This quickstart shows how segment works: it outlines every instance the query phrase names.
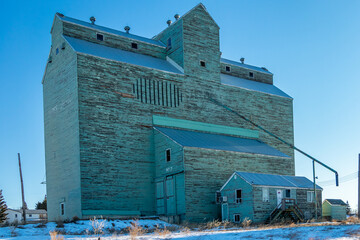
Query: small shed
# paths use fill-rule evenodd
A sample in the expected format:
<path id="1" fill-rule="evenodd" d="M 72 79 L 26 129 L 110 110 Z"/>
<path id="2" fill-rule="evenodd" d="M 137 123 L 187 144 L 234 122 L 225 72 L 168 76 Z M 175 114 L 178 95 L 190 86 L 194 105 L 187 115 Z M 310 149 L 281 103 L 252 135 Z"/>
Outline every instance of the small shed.
<path id="1" fill-rule="evenodd" d="M 312 181 L 304 177 L 243 172 L 235 171 L 219 191 L 218 199 L 221 205 L 222 219 L 224 221 L 240 222 L 247 218 L 257 223 L 269 223 L 284 218 L 289 218 L 295 221 L 301 221 L 307 219 L 311 219 L 315 217 L 315 209 L 314 186 Z M 318 217 L 321 217 L 322 188 L 316 185 Z"/>
<path id="2" fill-rule="evenodd" d="M 347 204 L 343 201 L 340 199 L 325 199 L 322 206 L 323 213 L 323 217 L 332 220 L 345 220 L 346 218 L 346 212 Z"/>

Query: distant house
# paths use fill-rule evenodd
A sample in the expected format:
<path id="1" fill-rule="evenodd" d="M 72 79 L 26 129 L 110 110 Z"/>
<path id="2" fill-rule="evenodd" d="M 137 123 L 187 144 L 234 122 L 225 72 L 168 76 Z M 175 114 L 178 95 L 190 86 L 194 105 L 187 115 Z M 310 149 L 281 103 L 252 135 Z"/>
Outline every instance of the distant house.
<path id="1" fill-rule="evenodd" d="M 42 209 L 35 210 L 31 210 L 27 209 L 26 212 L 26 221 L 31 223 L 32 222 L 39 222 L 47 219 L 47 211 Z M 8 213 L 7 218 L 7 222 L 12 223 L 17 222 L 21 222 L 22 220 L 22 210 L 20 209 L 9 209 L 5 212 Z"/>
<path id="2" fill-rule="evenodd" d="M 315 212 L 313 182 L 304 177 L 294 176 L 265 174 L 244 172 L 234 172 L 217 194 L 217 201 L 221 203 L 222 221 L 227 220 L 233 222 L 240 222 L 247 218 L 257 223 L 264 222 L 272 222 L 282 218 L 289 218 L 295 221 L 315 218 Z M 322 188 L 317 185 L 318 216 L 321 216 Z"/>
<path id="3" fill-rule="evenodd" d="M 325 199 L 322 206 L 323 216 L 325 218 L 327 218 L 331 220 L 333 219 L 340 220 L 345 220 L 346 218 L 346 212 L 347 204 L 343 201 L 340 199 Z"/>

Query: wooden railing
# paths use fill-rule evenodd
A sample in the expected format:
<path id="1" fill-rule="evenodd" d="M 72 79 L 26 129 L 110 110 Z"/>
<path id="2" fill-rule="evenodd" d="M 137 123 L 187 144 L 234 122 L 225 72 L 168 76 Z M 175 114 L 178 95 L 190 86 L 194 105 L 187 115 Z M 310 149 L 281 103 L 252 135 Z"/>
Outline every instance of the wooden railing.
<path id="1" fill-rule="evenodd" d="M 275 209 L 271 212 L 267 222 L 270 223 L 274 221 L 283 215 L 288 216 L 286 215 L 293 217 L 291 218 L 296 218 L 301 221 L 303 221 L 304 217 L 304 215 L 303 213 L 296 203 L 296 199 L 284 198 L 282 200 Z M 292 213 L 295 215 L 294 217 L 292 214 Z"/>

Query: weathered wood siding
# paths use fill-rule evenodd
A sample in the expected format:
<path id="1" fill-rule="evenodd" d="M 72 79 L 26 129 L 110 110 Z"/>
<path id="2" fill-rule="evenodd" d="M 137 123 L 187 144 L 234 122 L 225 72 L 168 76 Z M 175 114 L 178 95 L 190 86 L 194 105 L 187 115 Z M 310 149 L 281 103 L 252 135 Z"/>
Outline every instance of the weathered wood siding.
<path id="1" fill-rule="evenodd" d="M 64 41 L 61 36 L 62 28 L 62 23 L 55 20 L 52 39 L 51 57 L 53 62 L 47 64 L 47 68 L 44 79 L 43 86 L 44 112 L 45 149 L 46 169 L 48 218 L 51 222 L 57 219 L 70 219 L 74 216 L 81 217 L 80 189 L 79 134 L 78 101 L 77 69 L 76 54 L 67 44 L 63 50 L 61 46 Z M 65 202 L 65 215 L 60 215 L 60 202 Z"/>
<path id="2" fill-rule="evenodd" d="M 301 210 L 302 210 L 306 220 L 315 218 L 315 203 L 313 202 L 307 202 L 307 192 L 312 190 L 306 189 L 297 189 L 296 194 L 297 204 Z M 317 190 L 317 201 L 318 217 L 321 217 L 322 215 L 322 192 L 321 190 Z"/>
<path id="3" fill-rule="evenodd" d="M 235 221 L 234 216 L 236 214 L 240 214 L 240 222 L 247 218 L 253 221 L 254 219 L 254 202 L 255 200 L 253 194 L 253 187 L 238 176 L 234 175 L 227 184 L 221 191 L 221 196 L 227 196 L 227 200 L 229 215 L 229 221 L 233 222 Z M 238 188 L 242 190 L 242 197 L 241 202 L 236 202 L 235 196 L 235 192 Z"/>
<path id="4" fill-rule="evenodd" d="M 258 71 L 233 65 L 222 63 L 221 64 L 221 73 L 250 80 L 269 84 L 273 84 L 273 76 L 272 74 L 268 74 Z M 228 71 L 226 71 L 226 66 L 230 66 L 230 72 Z M 251 72 L 253 73 L 253 77 L 250 77 L 249 74 Z"/>

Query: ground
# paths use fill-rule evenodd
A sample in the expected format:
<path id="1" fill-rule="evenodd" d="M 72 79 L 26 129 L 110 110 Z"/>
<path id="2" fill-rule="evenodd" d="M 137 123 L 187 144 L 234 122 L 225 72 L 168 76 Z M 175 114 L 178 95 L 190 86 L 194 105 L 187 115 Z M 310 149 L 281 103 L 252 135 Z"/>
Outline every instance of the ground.
<path id="1" fill-rule="evenodd" d="M 56 230 L 63 233 L 64 239 L 69 240 L 81 239 L 96 240 L 113 240 L 117 239 L 121 240 L 130 239 L 166 239 L 189 240 L 197 240 L 208 239 L 212 240 L 249 239 L 271 239 L 275 240 L 296 239 L 317 239 L 344 239 L 348 240 L 355 239 L 360 239 L 360 224 L 348 222 L 337 223 L 333 222 L 302 224 L 296 224 L 277 226 L 252 226 L 245 228 L 241 226 L 231 226 L 225 230 L 223 225 L 214 227 L 211 225 L 200 229 L 194 228 L 191 229 L 169 224 L 159 220 L 116 220 L 112 221 L 102 220 L 97 220 L 93 221 L 79 221 L 76 223 L 65 223 L 63 228 L 56 228 L 57 223 L 37 224 L 29 224 L 24 226 L 12 227 L 4 227 L 0 228 L 0 239 L 25 240 L 51 240 L 49 232 Z M 146 230 L 147 233 L 142 233 Z"/>

